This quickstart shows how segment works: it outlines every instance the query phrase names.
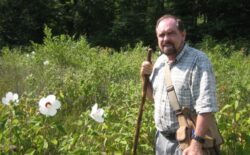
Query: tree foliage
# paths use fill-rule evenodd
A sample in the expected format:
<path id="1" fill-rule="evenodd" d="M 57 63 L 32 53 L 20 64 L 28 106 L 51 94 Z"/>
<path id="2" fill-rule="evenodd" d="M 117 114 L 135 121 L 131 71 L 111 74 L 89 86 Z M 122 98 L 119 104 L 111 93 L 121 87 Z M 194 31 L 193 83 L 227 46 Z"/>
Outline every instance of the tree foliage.
<path id="1" fill-rule="evenodd" d="M 140 41 L 143 41 L 145 45 L 155 46 L 155 35 L 154 28 L 156 20 L 160 16 L 167 13 L 177 15 L 183 19 L 188 32 L 188 39 L 195 42 L 200 40 L 206 35 L 211 35 L 218 39 L 224 39 L 226 38 L 233 39 L 241 37 L 250 39 L 250 22 L 248 19 L 250 12 L 250 4 L 245 0 L 198 0 L 194 1 L 186 0 L 157 0 L 153 1 L 147 0 L 95 0 L 39 0 L 35 1 L 27 0 L 0 0 L 0 46 L 13 45 L 27 45 L 31 41 L 41 43 L 44 36 L 43 31 L 45 24 L 51 28 L 54 35 L 67 34 L 78 38 L 83 35 L 87 36 L 88 41 L 93 45 L 105 46 L 117 48 L 128 45 L 134 45 Z"/>

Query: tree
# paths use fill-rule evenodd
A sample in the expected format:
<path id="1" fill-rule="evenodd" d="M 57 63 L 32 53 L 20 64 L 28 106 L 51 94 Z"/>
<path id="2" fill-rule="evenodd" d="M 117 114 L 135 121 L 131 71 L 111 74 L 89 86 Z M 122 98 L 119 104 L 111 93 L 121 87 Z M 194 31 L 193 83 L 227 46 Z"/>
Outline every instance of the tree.
<path id="1" fill-rule="evenodd" d="M 50 10 L 51 1 L 49 0 L 39 0 L 35 1 L 29 0 L 2 0 L 0 4 L 0 38 L 1 44 L 22 45 L 27 44 L 31 40 L 38 42 L 42 42 L 42 36 L 41 38 L 43 31 L 44 23 L 46 23 L 51 15 L 51 8 Z"/>

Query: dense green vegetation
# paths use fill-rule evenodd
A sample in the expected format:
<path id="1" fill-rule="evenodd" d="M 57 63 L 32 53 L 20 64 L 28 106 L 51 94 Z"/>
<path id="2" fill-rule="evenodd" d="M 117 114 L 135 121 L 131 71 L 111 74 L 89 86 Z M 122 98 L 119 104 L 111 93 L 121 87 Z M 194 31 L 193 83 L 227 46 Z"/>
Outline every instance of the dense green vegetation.
<path id="1" fill-rule="evenodd" d="M 179 16 L 183 19 L 188 31 L 188 39 L 193 41 L 200 41 L 206 35 L 210 35 L 217 39 L 224 39 L 226 38 L 231 40 L 239 37 L 250 38 L 250 23 L 249 19 L 250 9 L 250 3 L 246 0 L 155 0 L 91 0 L 1 0 L 0 3 L 0 47 L 8 45 L 10 46 L 19 45 L 26 45 L 33 41 L 38 43 L 42 42 L 44 35 L 43 30 L 45 25 L 49 26 L 53 31 L 53 35 L 63 34 L 67 34 L 78 38 L 84 34 L 91 45 L 99 45 L 105 47 L 110 47 L 118 49 L 122 46 L 129 44 L 134 45 L 139 41 L 143 41 L 147 47 L 148 45 L 155 46 L 155 37 L 154 28 L 156 20 L 162 15 L 167 13 Z"/>
<path id="2" fill-rule="evenodd" d="M 119 52 L 109 48 L 91 47 L 84 37 L 75 42 L 70 36 L 63 35 L 52 37 L 50 30 L 45 29 L 47 36 L 44 40 L 44 44 L 34 44 L 26 48 L 2 49 L 0 60 L 0 97 L 5 96 L 6 92 L 11 91 L 19 94 L 19 105 L 6 105 L 0 104 L 0 154 L 106 154 L 131 154 L 134 133 L 141 94 L 141 85 L 139 75 L 140 64 L 146 57 L 146 48 L 139 42 L 134 48 L 128 47 L 124 48 Z M 217 82 L 218 101 L 220 110 L 216 115 L 219 127 L 225 140 L 222 149 L 224 154 L 234 155 L 238 154 L 247 155 L 250 150 L 250 96 L 250 69 L 250 63 L 249 50 L 245 41 L 219 43 L 210 37 L 206 37 L 203 41 L 193 46 L 203 50 L 208 54 L 213 64 Z M 139 143 L 138 154 L 153 154 L 153 142 L 155 130 L 153 120 L 153 108 L 152 103 L 146 102 Z M 62 105 L 54 117 L 46 117 L 39 112 L 38 107 L 39 99 L 53 93 Z M 92 107 L 95 103 L 106 112 L 104 123 L 96 123 L 89 115 Z M 153 54 L 155 59 L 158 54 Z"/>

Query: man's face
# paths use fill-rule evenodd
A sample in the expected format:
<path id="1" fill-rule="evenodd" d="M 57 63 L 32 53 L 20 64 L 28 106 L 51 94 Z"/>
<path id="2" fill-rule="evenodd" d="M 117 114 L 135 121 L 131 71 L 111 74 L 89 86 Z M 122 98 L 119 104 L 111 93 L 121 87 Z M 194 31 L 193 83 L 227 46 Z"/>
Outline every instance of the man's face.
<path id="1" fill-rule="evenodd" d="M 158 45 L 161 51 L 162 52 L 167 55 L 169 56 L 170 55 L 177 56 L 177 55 L 180 51 L 184 43 L 186 34 L 185 32 L 181 32 L 177 27 L 177 24 L 175 20 L 176 19 L 168 18 L 161 21 L 156 29 L 156 33 L 158 41 Z"/>

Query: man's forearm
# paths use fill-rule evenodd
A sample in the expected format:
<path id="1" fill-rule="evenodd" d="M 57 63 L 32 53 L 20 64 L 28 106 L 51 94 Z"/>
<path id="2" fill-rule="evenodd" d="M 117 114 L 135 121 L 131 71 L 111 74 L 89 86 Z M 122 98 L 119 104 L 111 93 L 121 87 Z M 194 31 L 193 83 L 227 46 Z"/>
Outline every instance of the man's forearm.
<path id="1" fill-rule="evenodd" d="M 195 135 L 197 136 L 204 137 L 208 129 L 213 118 L 212 113 L 204 113 L 202 114 L 198 114 L 196 122 Z M 192 154 L 202 155 L 202 143 L 194 139 L 192 139 L 189 147 L 183 151 L 183 155 L 194 155 Z"/>
<path id="2" fill-rule="evenodd" d="M 204 137 L 210 125 L 213 118 L 213 117 L 212 113 L 204 113 L 202 114 L 198 114 L 196 122 L 196 125 L 195 134 L 198 136 Z"/>
<path id="3" fill-rule="evenodd" d="M 195 135 L 196 136 L 204 137 L 210 125 L 213 118 L 213 117 L 212 113 L 204 113 L 202 114 L 198 114 L 196 122 Z M 201 147 L 201 143 L 193 139 L 192 138 L 191 145 L 196 145 L 196 147 Z"/>

